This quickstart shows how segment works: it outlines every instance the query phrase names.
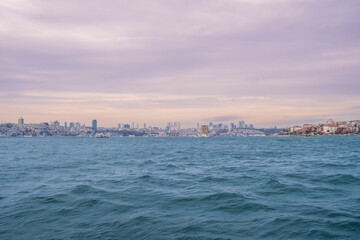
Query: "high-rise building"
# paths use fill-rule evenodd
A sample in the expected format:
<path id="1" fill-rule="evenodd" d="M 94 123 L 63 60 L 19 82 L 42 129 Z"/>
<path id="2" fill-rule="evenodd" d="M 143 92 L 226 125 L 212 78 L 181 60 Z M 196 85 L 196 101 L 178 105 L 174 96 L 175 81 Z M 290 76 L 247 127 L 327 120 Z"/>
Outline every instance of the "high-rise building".
<path id="1" fill-rule="evenodd" d="M 18 120 L 18 125 L 20 126 L 24 124 L 24 120 L 21 116 Z"/>
<path id="2" fill-rule="evenodd" d="M 146 123 L 144 123 L 144 129 L 146 129 Z"/>
<path id="3" fill-rule="evenodd" d="M 97 129 L 97 120 L 92 120 L 92 128 L 96 133 Z"/>
<path id="4" fill-rule="evenodd" d="M 197 124 L 197 129 L 201 128 L 200 127 L 200 124 L 198 122 Z"/>
<path id="5" fill-rule="evenodd" d="M 76 128 L 80 128 L 81 126 L 82 125 L 78 122 L 76 122 Z"/>
<path id="6" fill-rule="evenodd" d="M 59 121 L 56 120 L 56 121 L 51 122 L 51 127 L 54 129 L 56 129 L 60 127 L 60 125 Z"/>
<path id="7" fill-rule="evenodd" d="M 67 129 L 67 122 L 64 122 L 64 128 Z"/>
<path id="8" fill-rule="evenodd" d="M 250 124 L 249 127 L 250 129 L 254 129 L 254 125 L 252 124 Z"/>
<path id="9" fill-rule="evenodd" d="M 180 129 L 180 122 L 168 122 L 165 128 L 165 129 L 167 132 L 172 131 L 172 132 L 177 131 L 181 130 Z"/>
<path id="10" fill-rule="evenodd" d="M 75 123 L 74 122 L 70 122 L 69 126 L 70 128 L 74 128 L 75 127 Z"/>
<path id="11" fill-rule="evenodd" d="M 245 126 L 245 121 L 239 121 L 238 126 L 240 128 L 244 128 Z"/>
<path id="12" fill-rule="evenodd" d="M 230 129 L 234 129 L 235 128 L 235 124 L 234 123 L 230 123 Z"/>

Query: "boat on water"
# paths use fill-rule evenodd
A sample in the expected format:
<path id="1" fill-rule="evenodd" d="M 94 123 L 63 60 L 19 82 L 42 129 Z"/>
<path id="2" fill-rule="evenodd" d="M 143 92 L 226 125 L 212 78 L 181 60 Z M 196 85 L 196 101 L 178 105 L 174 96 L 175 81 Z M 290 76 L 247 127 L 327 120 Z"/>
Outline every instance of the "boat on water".
<path id="1" fill-rule="evenodd" d="M 98 133 L 94 135 L 96 136 L 94 137 L 99 138 L 106 138 L 110 137 L 102 133 Z"/>

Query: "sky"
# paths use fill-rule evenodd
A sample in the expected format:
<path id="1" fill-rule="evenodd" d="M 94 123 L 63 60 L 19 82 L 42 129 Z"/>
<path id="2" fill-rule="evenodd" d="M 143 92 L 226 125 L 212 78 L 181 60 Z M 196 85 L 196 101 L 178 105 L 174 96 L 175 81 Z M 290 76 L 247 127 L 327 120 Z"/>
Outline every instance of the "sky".
<path id="1" fill-rule="evenodd" d="M 16 122 L 19 116 L 24 117 L 25 123 L 51 121 L 76 121 L 90 125 L 92 119 L 97 119 L 99 126 L 111 127 L 121 123 L 134 123 L 163 126 L 166 122 L 180 121 L 183 127 L 194 127 L 197 122 L 236 122 L 242 119 L 259 127 L 287 127 L 295 124 L 324 122 L 328 117 L 337 120 L 360 120 L 360 0 L 132 0 L 88 0 L 84 1 L 62 0 L 0 0 L 0 122 Z"/>

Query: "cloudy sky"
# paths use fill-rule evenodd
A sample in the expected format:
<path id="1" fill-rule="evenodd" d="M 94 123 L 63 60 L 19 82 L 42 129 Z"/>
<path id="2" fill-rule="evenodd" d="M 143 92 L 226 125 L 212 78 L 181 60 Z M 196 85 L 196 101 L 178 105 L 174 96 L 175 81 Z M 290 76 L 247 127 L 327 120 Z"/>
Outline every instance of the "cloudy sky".
<path id="1" fill-rule="evenodd" d="M 22 115 L 27 123 L 54 120 L 83 122 L 89 124 L 95 117 L 101 126 L 114 126 L 118 123 L 135 122 L 162 126 L 167 121 L 181 121 L 183 126 L 195 126 L 196 122 L 210 121 L 219 122 L 235 122 L 242 119 L 259 127 L 280 126 L 285 127 L 296 123 L 321 122 L 325 119 L 345 120 L 360 119 L 360 0 L 136 0 L 88 0 L 84 1 L 64 0 L 0 0 L 0 122 L 15 122 Z"/>

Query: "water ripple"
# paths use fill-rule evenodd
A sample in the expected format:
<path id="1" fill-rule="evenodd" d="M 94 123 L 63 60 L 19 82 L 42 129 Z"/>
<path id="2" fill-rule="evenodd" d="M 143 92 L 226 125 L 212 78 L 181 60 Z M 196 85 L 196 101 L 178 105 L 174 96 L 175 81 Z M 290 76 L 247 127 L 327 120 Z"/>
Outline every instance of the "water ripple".
<path id="1" fill-rule="evenodd" d="M 360 235 L 360 142 L 358 137 L 324 138 L 212 138 L 208 139 L 176 138 L 124 138 L 103 140 L 86 138 L 0 138 L 0 239 L 357 239 Z"/>

